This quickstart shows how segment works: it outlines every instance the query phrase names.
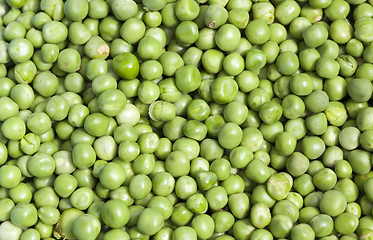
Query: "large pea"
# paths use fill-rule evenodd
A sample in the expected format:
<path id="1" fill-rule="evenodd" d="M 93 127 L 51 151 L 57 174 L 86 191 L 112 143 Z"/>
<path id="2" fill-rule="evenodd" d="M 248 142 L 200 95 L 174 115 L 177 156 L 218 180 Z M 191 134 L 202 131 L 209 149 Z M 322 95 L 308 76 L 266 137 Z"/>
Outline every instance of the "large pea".
<path id="1" fill-rule="evenodd" d="M 253 225 L 254 226 L 258 228 L 263 228 L 270 224 L 271 218 L 271 214 L 270 210 L 266 204 L 264 203 L 257 203 L 253 205 L 251 209 L 250 218 Z"/>

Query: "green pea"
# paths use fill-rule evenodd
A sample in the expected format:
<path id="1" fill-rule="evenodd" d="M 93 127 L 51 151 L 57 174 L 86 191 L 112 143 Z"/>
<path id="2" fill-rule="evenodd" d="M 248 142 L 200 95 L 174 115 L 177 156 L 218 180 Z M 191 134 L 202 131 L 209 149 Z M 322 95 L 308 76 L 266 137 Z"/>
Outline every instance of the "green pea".
<path id="1" fill-rule="evenodd" d="M 363 150 L 354 150 L 350 152 L 347 158 L 347 159 L 351 166 L 353 171 L 356 173 L 361 175 L 366 174 L 369 172 L 368 167 L 370 170 L 371 166 L 371 161 L 367 160 L 370 159 L 371 155 L 370 153 Z"/>
<path id="2" fill-rule="evenodd" d="M 177 203 L 174 207 L 174 209 L 170 218 L 173 224 L 174 224 L 177 226 L 184 226 L 191 222 L 191 221 L 193 217 L 193 213 L 187 208 L 185 203 L 183 202 L 179 203 Z"/>
<path id="3" fill-rule="evenodd" d="M 250 179 L 258 183 L 260 183 L 262 184 L 266 182 L 270 178 L 271 174 L 269 167 L 262 161 L 258 159 L 253 159 L 248 165 L 245 171 L 245 175 Z"/>
<path id="4" fill-rule="evenodd" d="M 226 192 L 224 188 L 220 186 L 214 186 L 206 192 L 205 197 L 207 200 L 209 204 L 209 207 L 213 210 L 218 210 L 225 206 L 228 202 L 228 197 Z"/>
<path id="5" fill-rule="evenodd" d="M 84 52 L 86 55 L 87 56 L 92 59 L 106 59 L 108 56 L 110 52 L 110 49 L 108 45 L 101 37 L 97 36 L 92 36 L 85 45 L 84 48 Z"/>
<path id="6" fill-rule="evenodd" d="M 268 207 L 265 203 L 257 203 L 252 206 L 250 215 L 251 221 L 253 225 L 254 226 L 258 228 L 263 228 L 269 224 L 271 220 L 271 215 L 270 211 Z"/>
<path id="7" fill-rule="evenodd" d="M 343 213 L 339 215 L 338 215 L 335 220 L 335 227 L 338 232 L 344 234 L 349 234 L 353 233 L 356 229 L 358 224 L 358 220 L 357 217 L 349 213 Z"/>
<path id="8" fill-rule="evenodd" d="M 340 192 L 336 190 L 329 190 L 324 193 L 323 196 L 320 201 L 320 211 L 332 217 L 337 216 L 342 213 L 345 209 L 347 204 L 347 201 L 344 195 Z"/>
<path id="9" fill-rule="evenodd" d="M 276 60 L 276 65 L 280 73 L 281 73 L 284 75 L 291 75 L 295 73 L 298 70 L 299 66 L 299 61 L 298 57 L 295 53 L 288 51 L 286 51 L 279 54 Z M 286 62 L 289 64 L 284 64 L 284 62 Z"/>
<path id="10" fill-rule="evenodd" d="M 278 21 L 282 24 L 284 25 L 288 25 L 294 19 L 298 17 L 301 11 L 300 7 L 297 2 L 289 1 L 283 1 L 285 2 L 281 2 L 275 9 L 275 16 Z"/>
<path id="11" fill-rule="evenodd" d="M 213 74 L 215 74 L 219 72 L 223 69 L 223 62 L 225 55 L 221 51 L 214 49 L 210 49 L 206 51 L 205 51 L 202 56 L 202 65 L 207 72 Z"/>
<path id="12" fill-rule="evenodd" d="M 269 194 L 273 199 L 277 200 L 281 200 L 285 198 L 288 194 L 293 184 L 293 181 L 290 175 L 284 172 L 282 173 L 278 173 L 274 174 L 268 179 L 267 186 L 267 190 Z M 281 183 L 281 188 L 280 186 Z"/>
<path id="13" fill-rule="evenodd" d="M 320 214 L 312 218 L 309 223 L 312 228 L 314 231 L 316 236 L 319 237 L 324 237 L 332 233 L 334 223 L 332 218 L 328 215 L 324 214 Z"/>
<path id="14" fill-rule="evenodd" d="M 130 214 L 129 210 L 127 206 L 122 200 L 117 199 L 113 199 L 108 201 L 103 205 L 101 212 L 101 216 L 104 223 L 108 226 L 112 228 L 120 228 L 124 226 L 129 220 L 130 216 Z"/>
<path id="15" fill-rule="evenodd" d="M 355 102 L 360 103 L 368 101 L 370 97 L 372 90 L 373 92 L 373 87 L 370 81 L 366 79 L 362 78 L 356 78 L 354 79 L 348 83 L 348 92 L 350 96 Z"/>
<path id="16" fill-rule="evenodd" d="M 296 140 L 295 136 L 291 133 L 285 132 L 281 132 L 277 137 L 275 142 L 275 146 L 278 152 L 282 155 L 287 156 L 291 155 L 294 151 L 296 146 Z"/>
<path id="17" fill-rule="evenodd" d="M 264 139 L 262 134 L 257 128 L 253 127 L 248 127 L 243 129 L 243 137 L 241 143 L 242 146 L 245 146 L 250 148 L 250 150 L 254 152 L 260 149 L 260 145 L 261 146 Z"/>
<path id="18" fill-rule="evenodd" d="M 212 4 L 208 6 L 208 7 L 205 11 L 204 22 L 207 27 L 214 29 L 216 29 L 225 24 L 228 19 L 228 12 L 225 8 L 220 5 L 216 4 Z"/>
<path id="19" fill-rule="evenodd" d="M 325 144 L 322 140 L 321 138 L 314 136 L 310 136 L 303 139 L 301 144 L 302 146 L 303 154 L 309 159 L 316 159 L 318 158 L 324 153 L 325 149 Z"/>
<path id="20" fill-rule="evenodd" d="M 276 238 L 287 237 L 290 233 L 293 226 L 293 223 L 290 217 L 287 217 L 289 216 L 278 214 L 280 215 L 277 215 L 273 216 L 269 225 L 269 228 L 271 232 Z"/>
<path id="21" fill-rule="evenodd" d="M 270 29 L 265 21 L 260 19 L 258 19 L 250 22 L 247 26 L 245 30 L 245 34 L 250 43 L 255 44 L 263 44 L 268 41 L 271 35 Z"/>
<path id="22" fill-rule="evenodd" d="M 251 49 L 247 52 L 246 57 L 245 65 L 247 70 L 252 71 L 257 71 L 261 69 L 265 66 L 267 59 L 265 54 L 262 50 L 256 49 Z"/>
<path id="23" fill-rule="evenodd" d="M 30 203 L 30 202 L 32 198 L 32 193 L 30 188 L 27 184 L 23 183 L 19 183 L 16 187 L 9 189 L 8 194 L 9 192 L 9 196 L 15 204 L 17 204 L 23 202 Z"/>

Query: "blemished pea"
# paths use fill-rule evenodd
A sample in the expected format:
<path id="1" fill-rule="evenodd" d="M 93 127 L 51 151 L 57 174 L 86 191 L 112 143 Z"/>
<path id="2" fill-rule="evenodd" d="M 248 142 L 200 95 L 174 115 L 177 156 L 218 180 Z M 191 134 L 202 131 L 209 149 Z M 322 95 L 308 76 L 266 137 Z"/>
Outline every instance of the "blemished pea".
<path id="1" fill-rule="evenodd" d="M 276 173 L 271 176 L 268 180 L 267 185 L 267 190 L 269 194 L 273 199 L 277 200 L 281 200 L 286 198 L 291 189 L 293 185 L 293 180 L 291 176 L 287 173 L 284 172 L 280 173 Z M 279 185 L 281 182 L 281 188 L 280 185 Z"/>
<path id="2" fill-rule="evenodd" d="M 269 224 L 271 220 L 271 215 L 270 210 L 266 204 L 264 203 L 257 203 L 252 206 L 250 215 L 251 221 L 253 225 L 254 226 L 258 228 L 263 228 Z"/>

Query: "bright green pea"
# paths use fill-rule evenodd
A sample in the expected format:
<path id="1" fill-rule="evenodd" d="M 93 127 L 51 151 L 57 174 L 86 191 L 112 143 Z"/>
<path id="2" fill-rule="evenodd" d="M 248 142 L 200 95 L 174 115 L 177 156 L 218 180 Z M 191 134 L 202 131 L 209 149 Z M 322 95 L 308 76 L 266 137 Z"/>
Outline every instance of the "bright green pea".
<path id="1" fill-rule="evenodd" d="M 4 121 L 9 118 L 18 115 L 19 111 L 19 106 L 15 101 L 8 97 L 5 96 L 0 98 L 1 107 L 1 111 L 3 112 L 2 116 L 0 116 L 0 120 L 3 121 Z M 16 86 L 18 86 L 17 84 Z"/>
<path id="2" fill-rule="evenodd" d="M 213 210 L 218 210 L 225 206 L 228 202 L 228 197 L 226 192 L 224 188 L 220 186 L 215 186 L 207 191 L 205 195 L 206 198 L 209 204 L 209 207 Z"/>
<path id="3" fill-rule="evenodd" d="M 117 164 L 113 162 L 111 162 L 104 166 L 99 175 L 100 182 L 102 183 L 103 187 L 105 187 L 111 190 L 113 190 L 117 188 L 122 184 L 123 184 L 126 178 L 126 175 L 124 169 L 122 168 Z"/>
<path id="4" fill-rule="evenodd" d="M 190 170 L 190 164 L 189 159 L 187 154 L 181 151 L 172 151 L 167 157 L 165 161 L 165 168 L 167 172 L 168 172 L 175 177 L 179 177 L 188 174 Z"/>
<path id="5" fill-rule="evenodd" d="M 300 15 L 301 9 L 297 2 L 289 1 L 283 1 L 285 2 L 281 2 L 275 9 L 275 16 L 278 21 L 283 25 L 287 25 L 291 23 L 292 20 L 296 18 Z"/>
<path id="6" fill-rule="evenodd" d="M 263 44 L 268 41 L 271 35 L 270 29 L 265 21 L 260 19 L 250 21 L 245 30 L 245 34 L 250 43 L 255 44 L 259 44 L 257 45 Z"/>

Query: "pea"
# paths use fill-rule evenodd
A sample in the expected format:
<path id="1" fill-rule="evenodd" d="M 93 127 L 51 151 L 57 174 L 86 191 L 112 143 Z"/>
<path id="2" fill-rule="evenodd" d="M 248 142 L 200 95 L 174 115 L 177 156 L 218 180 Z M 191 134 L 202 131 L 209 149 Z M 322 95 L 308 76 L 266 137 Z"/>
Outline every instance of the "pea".
<path id="1" fill-rule="evenodd" d="M 253 226 L 257 227 L 258 228 L 263 228 L 269 224 L 271 220 L 271 215 L 270 211 L 268 207 L 265 203 L 257 203 L 252 206 L 250 216 Z"/>
<path id="2" fill-rule="evenodd" d="M 321 212 L 333 217 L 338 215 L 344 211 L 346 207 L 347 203 L 347 201 L 344 195 L 340 192 L 336 190 L 330 190 L 325 192 L 321 200 L 320 201 L 320 208 Z M 333 204 L 331 204 L 330 200 L 331 199 L 333 199 Z"/>

